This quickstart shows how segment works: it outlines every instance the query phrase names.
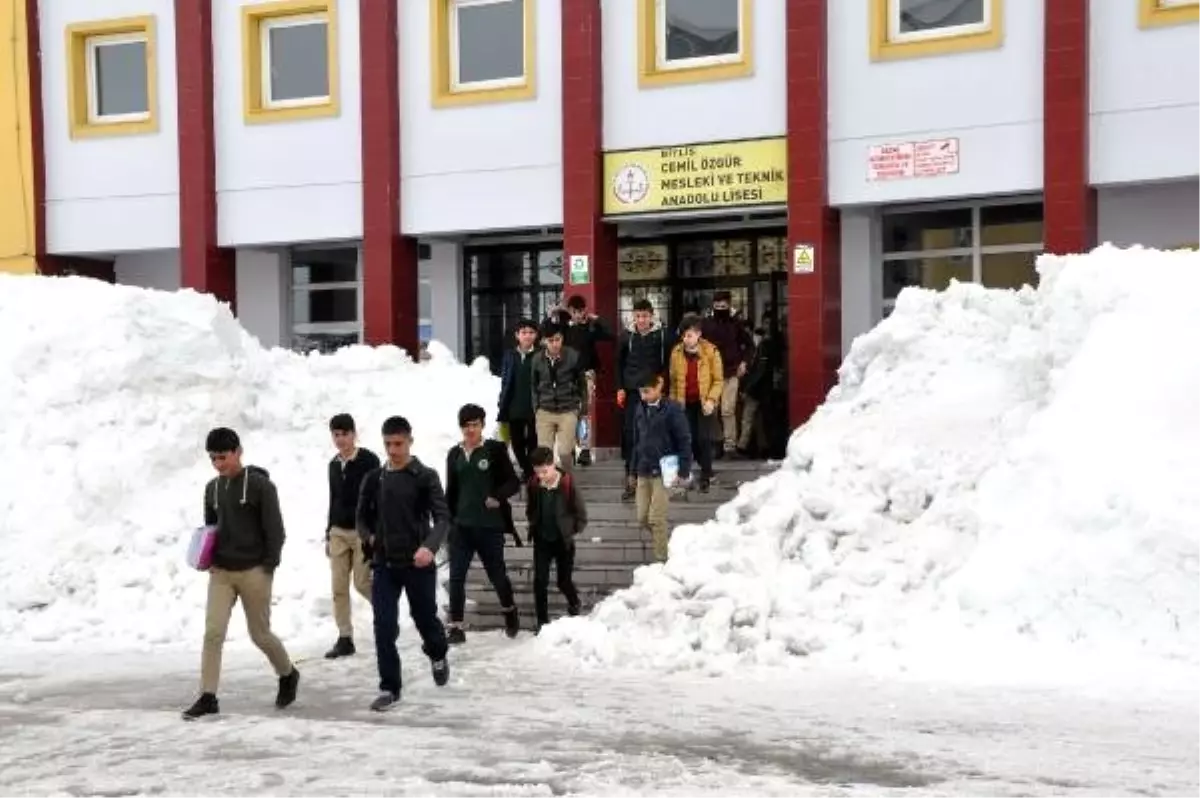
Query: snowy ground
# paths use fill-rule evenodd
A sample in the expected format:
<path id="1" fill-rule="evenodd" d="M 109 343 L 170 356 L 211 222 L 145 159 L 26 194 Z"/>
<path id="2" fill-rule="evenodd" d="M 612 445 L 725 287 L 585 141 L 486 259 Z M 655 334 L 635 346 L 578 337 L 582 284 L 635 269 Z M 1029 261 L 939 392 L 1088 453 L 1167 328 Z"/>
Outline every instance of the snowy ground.
<path id="1" fill-rule="evenodd" d="M 493 635 L 476 637 L 456 655 L 451 685 L 441 691 L 431 685 L 425 662 L 407 648 L 404 709 L 381 717 L 364 710 L 374 691 L 373 658 L 362 653 L 351 662 L 304 661 L 300 701 L 283 715 L 272 708 L 274 680 L 258 653 L 241 646 L 228 654 L 222 696 L 221 720 L 184 724 L 177 713 L 193 696 L 198 656 L 176 652 L 147 655 L 111 654 L 71 660 L 18 651 L 0 666 L 0 794 L 117 795 L 155 794 L 374 795 L 857 795 L 861 794 L 1112 795 L 1196 795 L 1198 766 L 1197 693 L 1134 692 L 1104 696 L 1058 690 L 958 687 L 793 668 L 738 678 L 585 670 L 526 641 L 513 643 Z M 319 648 L 307 645 L 297 656 L 318 654 Z"/>

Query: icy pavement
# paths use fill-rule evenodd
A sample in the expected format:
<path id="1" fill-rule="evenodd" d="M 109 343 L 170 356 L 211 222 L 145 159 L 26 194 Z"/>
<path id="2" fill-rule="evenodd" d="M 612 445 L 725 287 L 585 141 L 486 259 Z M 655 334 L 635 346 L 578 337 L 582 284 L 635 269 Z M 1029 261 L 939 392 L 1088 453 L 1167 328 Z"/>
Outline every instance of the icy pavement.
<path id="1" fill-rule="evenodd" d="M 454 655 L 452 682 L 440 691 L 431 684 L 425 661 L 406 648 L 404 708 L 383 716 L 364 709 L 374 693 L 373 659 L 364 653 L 340 663 L 301 659 L 301 699 L 283 714 L 271 707 L 275 681 L 258 653 L 240 648 L 227 654 L 219 720 L 187 724 L 177 714 L 193 697 L 198 656 L 182 653 L 56 655 L 9 652 L 0 670 L 0 794 L 137 795 L 339 795 L 791 795 L 926 794 L 1049 795 L 1197 795 L 1199 766 L 1196 692 L 1098 696 L 1053 690 L 953 687 L 804 670 L 756 674 L 743 679 L 585 671 L 566 660 L 548 659 L 532 644 L 479 635 Z M 318 647 L 306 646 L 299 656 L 317 654 Z"/>

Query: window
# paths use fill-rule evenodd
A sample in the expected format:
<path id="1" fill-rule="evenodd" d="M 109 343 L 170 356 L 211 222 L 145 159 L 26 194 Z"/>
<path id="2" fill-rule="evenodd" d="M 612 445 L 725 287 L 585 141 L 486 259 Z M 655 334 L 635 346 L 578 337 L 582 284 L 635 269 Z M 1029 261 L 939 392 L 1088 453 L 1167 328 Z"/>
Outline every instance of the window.
<path id="1" fill-rule="evenodd" d="M 91 136 L 143 134 L 157 132 L 156 105 L 157 81 L 154 50 L 155 20 L 149 16 L 71 25 L 67 30 L 67 50 L 70 61 L 68 73 L 68 93 L 71 136 L 77 138 Z"/>
<path id="2" fill-rule="evenodd" d="M 1200 0 L 1139 0 L 1139 23 L 1142 28 L 1194 23 L 1200 20 Z"/>
<path id="3" fill-rule="evenodd" d="M 989 288 L 1019 288 L 1026 284 L 1036 286 L 1038 279 L 1034 262 L 1043 249 L 1043 205 L 1039 202 L 1009 202 L 993 204 L 910 210 L 886 214 L 882 223 L 883 255 L 882 304 L 884 317 L 890 313 L 901 290 L 911 286 L 939 290 L 949 287 L 951 280 L 978 282 Z"/>
<path id="4" fill-rule="evenodd" d="M 650 87 L 744 77 L 753 74 L 753 0 L 638 0 L 639 45 L 639 84 L 644 87 Z"/>
<path id="5" fill-rule="evenodd" d="M 535 52 L 534 25 L 536 0 L 431 0 L 431 44 L 434 60 L 432 102 L 437 107 L 532 99 L 535 95 Z"/>
<path id="6" fill-rule="evenodd" d="M 336 55 L 336 21 L 333 0 L 288 0 L 278 2 L 242 7 L 244 117 L 248 123 L 269 122 L 333 116 L 339 112 L 337 96 L 338 78 Z"/>
<path id="7" fill-rule="evenodd" d="M 292 348 L 299 351 L 316 350 L 326 352 L 345 346 L 360 343 L 362 334 L 361 313 L 361 274 L 357 247 L 322 250 L 293 250 L 291 254 L 292 298 Z"/>
<path id="8" fill-rule="evenodd" d="M 564 253 L 556 243 L 469 248 L 464 251 L 464 307 L 466 314 L 466 334 L 465 361 L 481 356 L 487 357 L 493 370 L 498 374 L 504 350 L 514 344 L 513 333 L 518 322 L 525 317 L 540 323 L 551 309 L 562 300 Z"/>
<path id="9" fill-rule="evenodd" d="M 1003 0 L 871 0 L 871 57 L 873 61 L 947 54 L 1000 47 L 1003 39 Z"/>

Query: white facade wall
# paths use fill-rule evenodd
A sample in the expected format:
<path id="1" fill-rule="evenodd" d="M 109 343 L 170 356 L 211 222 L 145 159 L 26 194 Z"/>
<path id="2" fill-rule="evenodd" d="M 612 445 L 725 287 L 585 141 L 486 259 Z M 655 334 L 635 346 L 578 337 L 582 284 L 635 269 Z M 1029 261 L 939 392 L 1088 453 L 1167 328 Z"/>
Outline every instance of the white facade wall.
<path id="1" fill-rule="evenodd" d="M 877 62 L 870 61 L 869 3 L 833 1 L 829 3 L 829 148 L 830 202 L 835 205 L 872 204 L 1041 190 L 1042 181 L 1043 6 L 1042 2 L 1004 2 L 1004 40 L 997 49 Z M 960 168 L 957 174 L 924 179 L 868 180 L 868 153 L 870 146 L 947 138 L 959 138 Z"/>
<path id="2" fill-rule="evenodd" d="M 1104 187 L 1097 191 L 1099 240 L 1121 246 L 1141 245 L 1156 248 L 1173 248 L 1200 244 L 1200 182 L 1195 179 L 1162 183 Z"/>
<path id="3" fill-rule="evenodd" d="M 638 80 L 638 26 L 635 0 L 603 0 L 603 53 L 604 149 L 611 150 L 646 148 L 702 142 L 781 136 L 786 134 L 786 31 L 785 4 L 776 0 L 759 0 L 754 4 L 753 33 L 754 73 L 749 77 L 711 82 L 640 88 Z"/>
<path id="4" fill-rule="evenodd" d="M 179 232 L 177 119 L 173 4 L 156 0 L 108 0 L 88 2 L 41 1 L 39 10 L 41 50 L 44 159 L 45 163 L 46 242 L 48 251 L 57 254 L 90 254 L 178 247 Z M 68 97 L 69 58 L 65 31 L 70 24 L 147 15 L 154 16 L 157 84 L 157 130 L 153 133 L 71 139 Z"/>
<path id="5" fill-rule="evenodd" d="M 465 231 L 482 231 L 562 225 L 562 161 L 561 0 L 525 0 L 536 4 L 535 42 L 536 96 L 529 100 L 438 108 L 432 107 L 430 2 L 414 1 L 400 4 L 402 228 L 406 234 L 426 236 Z"/>
<path id="6" fill-rule="evenodd" d="M 1200 25 L 1192 24 L 1140 29 L 1134 2 L 1090 1 L 1090 178 L 1094 185 L 1195 177 L 1200 171 L 1200 69 L 1196 66 L 1200 46 Z"/>
<path id="7" fill-rule="evenodd" d="M 856 337 L 872 329 L 882 316 L 883 274 L 880 259 L 882 253 L 881 230 L 878 212 L 874 207 L 841 211 L 841 266 L 842 270 L 841 295 L 841 340 L 843 357 L 848 353 Z"/>
<path id="8" fill-rule="evenodd" d="M 464 326 L 465 322 L 463 291 L 464 278 L 462 264 L 462 247 L 455 241 L 430 241 L 430 258 L 422 264 L 428 275 L 431 290 L 430 313 L 433 325 L 432 338 L 440 342 L 461 358 L 465 350 Z"/>
<path id="9" fill-rule="evenodd" d="M 124 253 L 117 256 L 114 261 L 114 275 L 117 283 L 166 291 L 175 291 L 181 287 L 181 274 L 179 254 L 178 250 L 148 250 L 139 252 Z"/>
<path id="10" fill-rule="evenodd" d="M 236 254 L 236 289 L 238 318 L 244 328 L 258 339 L 264 347 L 286 346 L 290 342 L 291 326 L 290 278 L 286 271 L 286 259 L 281 251 L 266 249 L 239 249 Z"/>

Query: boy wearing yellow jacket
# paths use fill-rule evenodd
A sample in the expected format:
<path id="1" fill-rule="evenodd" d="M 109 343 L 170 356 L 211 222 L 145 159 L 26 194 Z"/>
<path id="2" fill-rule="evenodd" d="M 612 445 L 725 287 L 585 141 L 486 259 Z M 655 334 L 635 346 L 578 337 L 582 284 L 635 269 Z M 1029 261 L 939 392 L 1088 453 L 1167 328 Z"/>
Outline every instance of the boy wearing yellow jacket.
<path id="1" fill-rule="evenodd" d="M 716 412 L 720 405 L 724 382 L 721 356 L 716 346 L 701 337 L 702 319 L 696 314 L 686 314 L 679 325 L 680 341 L 672 350 L 669 361 L 670 397 L 684 408 L 691 435 L 694 458 L 701 470 L 699 489 L 702 494 L 708 492 L 713 473 L 713 443 L 719 439 Z"/>

